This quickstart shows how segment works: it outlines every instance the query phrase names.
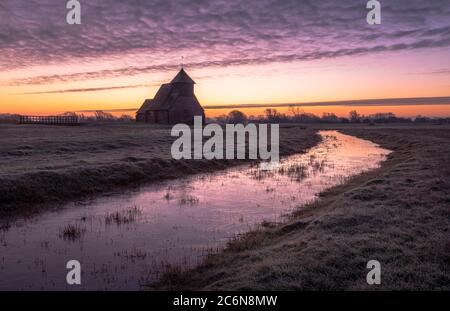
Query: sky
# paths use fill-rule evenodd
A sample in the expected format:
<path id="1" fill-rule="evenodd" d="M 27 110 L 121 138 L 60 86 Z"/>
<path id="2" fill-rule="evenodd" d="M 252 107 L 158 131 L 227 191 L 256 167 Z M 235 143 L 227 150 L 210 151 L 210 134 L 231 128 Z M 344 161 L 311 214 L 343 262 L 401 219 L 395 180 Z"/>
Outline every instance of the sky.
<path id="1" fill-rule="evenodd" d="M 196 82 L 195 94 L 203 105 L 258 104 L 312 102 L 380 98 L 450 96 L 450 0 L 381 0 L 381 25 L 369 25 L 366 21 L 366 0 L 324 1 L 292 0 L 134 0 L 130 1 L 108 0 L 81 0 L 81 25 L 69 25 L 66 21 L 66 0 L 1 0 L 0 5 L 0 113 L 49 114 L 88 109 L 110 109 L 139 107 L 145 98 L 152 98 L 161 83 L 169 82 L 180 68 L 182 55 L 185 69 Z M 450 115 L 450 106 L 425 107 L 415 106 L 406 112 L 400 107 L 382 107 L 401 114 L 419 114 Z M 328 111 L 341 113 L 339 107 L 327 107 Z"/>

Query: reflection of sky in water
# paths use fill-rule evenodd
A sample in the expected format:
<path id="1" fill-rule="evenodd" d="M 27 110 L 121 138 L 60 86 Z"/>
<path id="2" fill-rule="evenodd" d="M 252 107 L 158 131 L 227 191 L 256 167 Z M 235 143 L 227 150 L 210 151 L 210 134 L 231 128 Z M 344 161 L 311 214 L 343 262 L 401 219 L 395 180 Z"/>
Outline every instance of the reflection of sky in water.
<path id="1" fill-rule="evenodd" d="M 151 280 L 165 263 L 192 265 L 209 251 L 218 249 L 230 238 L 239 233 L 245 232 L 264 220 L 273 221 L 282 220 L 282 215 L 301 205 L 310 202 L 321 190 L 341 182 L 347 177 L 378 166 L 388 152 L 373 143 L 331 131 L 323 131 L 324 141 L 306 153 L 285 158 L 278 169 L 269 172 L 259 170 L 257 166 L 244 166 L 212 174 L 193 176 L 182 179 L 155 183 L 124 195 L 118 194 L 80 203 L 72 204 L 58 211 L 47 212 L 33 218 L 16 222 L 7 230 L 0 231 L 0 289 L 139 289 L 139 283 Z M 80 260 L 82 267 L 82 285 L 69 287 L 65 282 L 66 271 L 65 266 L 70 259 Z M 74 225 L 81 229 L 81 236 L 73 241 L 63 238 L 62 231 L 69 225 Z"/>

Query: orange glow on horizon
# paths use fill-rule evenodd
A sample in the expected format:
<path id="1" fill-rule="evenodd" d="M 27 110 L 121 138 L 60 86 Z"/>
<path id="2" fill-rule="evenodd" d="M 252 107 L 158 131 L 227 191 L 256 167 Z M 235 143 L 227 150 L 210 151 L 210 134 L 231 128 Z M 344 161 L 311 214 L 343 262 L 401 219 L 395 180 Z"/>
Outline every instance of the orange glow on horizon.
<path id="1" fill-rule="evenodd" d="M 432 117 L 440 116 L 441 117 L 450 117 L 450 104 L 448 105 L 421 105 L 385 106 L 306 106 L 297 107 L 305 113 L 311 113 L 320 117 L 325 113 L 333 113 L 340 117 L 348 117 L 350 111 L 355 110 L 361 115 L 367 116 L 378 113 L 393 113 L 397 116 L 408 117 L 415 117 L 419 115 L 423 116 Z M 227 114 L 233 110 L 238 110 L 242 112 L 247 116 L 259 116 L 264 114 L 264 111 L 269 108 L 239 108 L 235 109 L 206 109 L 206 116 L 212 118 Z M 275 107 L 270 109 L 275 109 L 280 113 L 290 115 L 289 108 L 287 107 Z"/>
<path id="2" fill-rule="evenodd" d="M 306 62 L 274 63 L 257 66 L 236 66 L 220 68 L 214 67 L 191 70 L 187 66 L 187 71 L 196 82 L 195 93 L 202 105 L 265 104 L 351 100 L 374 98 L 400 98 L 449 96 L 448 74 L 434 75 L 421 74 L 419 69 L 411 69 L 410 63 L 416 64 L 418 68 L 429 68 L 436 67 L 432 55 L 424 59 L 423 52 L 416 51 L 403 56 L 393 53 L 311 61 Z M 160 84 L 169 81 L 176 72 L 163 72 L 111 78 L 83 80 L 50 84 L 40 84 L 2 87 L 0 91 L 0 113 L 13 113 L 35 115 L 45 115 L 62 113 L 68 111 L 138 108 L 146 98 L 153 98 Z M 304 107 L 305 112 L 310 112 L 320 116 L 324 112 L 330 112 L 340 116 L 347 116 L 349 111 L 354 109 L 365 115 L 381 112 L 392 112 L 399 116 L 415 116 L 419 114 L 429 116 L 450 116 L 449 106 L 437 105 L 435 106 L 383 106 L 347 107 L 343 106 L 315 107 Z M 29 69 L 33 76 L 50 75 L 58 69 L 53 67 Z M 9 73 L 0 77 L 0 81 L 14 80 L 25 74 L 23 70 Z M 263 114 L 264 108 L 253 109 L 237 108 L 248 115 Z M 207 116 L 216 116 L 225 112 L 223 110 L 206 110 Z M 96 91 L 88 91 L 93 88 L 121 87 L 125 88 Z M 59 70 L 67 73 L 73 72 L 75 68 L 71 65 Z M 28 94 L 23 93 L 50 92 L 56 91 L 60 93 Z M 288 108 L 275 108 L 281 112 L 286 112 Z M 87 91 L 66 92 L 74 89 Z M 102 67 L 100 62 L 97 67 Z"/>

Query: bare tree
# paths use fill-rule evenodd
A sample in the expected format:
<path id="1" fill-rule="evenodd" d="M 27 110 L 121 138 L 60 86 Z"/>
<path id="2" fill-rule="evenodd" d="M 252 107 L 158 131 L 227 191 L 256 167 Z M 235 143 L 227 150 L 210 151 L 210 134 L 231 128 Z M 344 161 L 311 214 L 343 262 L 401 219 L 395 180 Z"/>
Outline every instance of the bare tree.
<path id="1" fill-rule="evenodd" d="M 247 121 L 247 117 L 243 112 L 236 110 L 232 110 L 228 115 L 227 119 L 229 123 L 237 124 L 238 123 L 244 123 Z"/>

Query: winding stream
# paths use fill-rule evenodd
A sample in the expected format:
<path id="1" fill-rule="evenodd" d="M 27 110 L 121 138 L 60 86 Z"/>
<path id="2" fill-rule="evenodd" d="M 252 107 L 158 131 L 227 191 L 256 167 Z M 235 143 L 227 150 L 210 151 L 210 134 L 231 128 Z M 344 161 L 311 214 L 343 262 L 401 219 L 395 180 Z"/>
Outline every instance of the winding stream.
<path id="1" fill-rule="evenodd" d="M 147 185 L 126 194 L 120 193 L 70 204 L 56 211 L 45 212 L 33 218 L 20 220 L 0 230 L 0 290 L 58 290 L 103 289 L 134 290 L 154 279 L 166 264 L 193 265 L 209 252 L 220 250 L 228 240 L 237 234 L 250 230 L 263 221 L 282 221 L 284 215 L 314 200 L 320 191 L 343 182 L 353 175 L 378 167 L 390 152 L 371 142 L 332 131 L 320 131 L 323 141 L 304 154 L 298 154 L 284 158 L 278 168 L 272 171 L 261 171 L 256 164 L 227 169 L 216 173 L 199 175 Z M 74 258 L 81 263 L 82 284 L 70 286 L 66 282 L 66 263 Z"/>

